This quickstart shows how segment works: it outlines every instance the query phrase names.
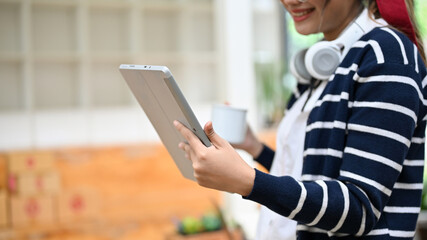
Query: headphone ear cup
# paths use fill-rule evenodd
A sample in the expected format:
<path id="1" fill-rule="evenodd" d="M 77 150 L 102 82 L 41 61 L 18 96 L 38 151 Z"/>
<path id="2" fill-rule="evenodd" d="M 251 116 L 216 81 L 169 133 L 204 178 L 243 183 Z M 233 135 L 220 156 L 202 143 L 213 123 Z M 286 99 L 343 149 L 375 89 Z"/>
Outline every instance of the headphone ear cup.
<path id="1" fill-rule="evenodd" d="M 340 50 L 337 45 L 330 42 L 323 41 L 317 43 L 308 49 L 304 59 L 306 68 L 310 75 L 317 79 L 321 80 L 325 80 L 329 79 L 329 77 L 333 75 L 336 69 L 339 65 L 341 60 L 341 55 Z"/>
<path id="2" fill-rule="evenodd" d="M 304 49 L 296 53 L 291 57 L 290 66 L 290 70 L 292 74 L 296 77 L 299 83 L 304 84 L 309 84 L 310 82 L 311 76 L 307 69 L 305 65 L 305 56 L 308 49 Z"/>

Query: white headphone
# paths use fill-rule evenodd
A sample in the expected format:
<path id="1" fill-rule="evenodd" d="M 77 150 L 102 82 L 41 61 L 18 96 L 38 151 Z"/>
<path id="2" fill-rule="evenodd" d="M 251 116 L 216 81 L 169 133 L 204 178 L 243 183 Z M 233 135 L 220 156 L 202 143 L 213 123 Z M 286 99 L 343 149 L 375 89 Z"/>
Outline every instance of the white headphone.
<path id="1" fill-rule="evenodd" d="M 309 84 L 312 77 L 319 80 L 328 80 L 332 76 L 344 57 L 348 52 L 352 45 L 366 33 L 370 31 L 375 27 L 385 25 L 381 18 L 381 20 L 372 21 L 369 16 L 368 10 L 364 9 L 362 13 L 342 32 L 338 38 L 332 41 L 320 41 L 309 48 L 300 51 L 293 55 L 290 62 L 290 70 L 293 75 L 297 77 L 298 81 L 303 84 Z"/>

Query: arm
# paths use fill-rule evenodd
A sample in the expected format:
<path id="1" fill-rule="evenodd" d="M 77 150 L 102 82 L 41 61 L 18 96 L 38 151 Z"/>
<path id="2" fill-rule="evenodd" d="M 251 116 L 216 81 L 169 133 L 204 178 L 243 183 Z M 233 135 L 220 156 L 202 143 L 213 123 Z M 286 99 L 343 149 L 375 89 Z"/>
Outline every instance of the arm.
<path id="1" fill-rule="evenodd" d="M 273 150 L 264 144 L 263 143 L 263 147 L 260 153 L 257 157 L 254 157 L 255 162 L 256 161 L 269 171 L 270 171 L 274 157 L 275 153 L 274 150 Z"/>
<path id="2" fill-rule="evenodd" d="M 258 140 L 253 133 L 250 127 L 248 127 L 245 139 L 243 143 L 239 144 L 231 144 L 235 148 L 244 150 L 250 154 L 253 158 L 256 161 L 269 171 L 270 171 L 274 157 L 275 151 L 269 147 Z M 298 83 L 288 101 L 287 105 L 287 109 L 290 109 L 293 105 L 298 99 L 309 87 L 309 85 L 305 84 Z"/>
<path id="3" fill-rule="evenodd" d="M 425 120 L 424 91 L 421 82 L 420 75 L 415 73 L 413 66 L 404 64 L 377 64 L 376 53 L 371 49 L 370 55 L 364 52 L 363 57 L 376 62 L 367 66 L 358 65 L 356 76 L 354 70 L 344 71 L 328 84 L 334 84 L 325 95 L 325 99 L 311 112 L 307 129 L 302 182 L 288 176 L 277 177 L 254 170 L 247 166 L 230 145 L 220 140 L 208 123 L 205 127 L 205 131 L 213 143 L 213 147 L 205 148 L 197 139 L 192 132 L 181 125 L 176 126 L 189 143 L 180 145 L 193 163 L 196 177 L 200 185 L 219 190 L 238 193 L 262 204 L 282 215 L 325 231 L 361 236 L 370 231 L 384 214 L 384 208 L 395 190 L 398 195 L 394 199 L 405 196 L 399 194 L 399 190 L 393 189 L 396 183 L 407 183 L 398 181 L 398 177 L 405 176 L 410 183 L 418 184 L 422 179 L 422 174 L 413 176 L 412 169 L 403 174 L 404 162 L 410 147 L 417 157 L 423 157 L 423 141 L 411 141 L 416 130 L 422 134 L 417 135 L 417 139 L 424 139 Z M 401 206 L 416 207 L 419 196 L 414 195 L 412 203 L 404 202 Z M 398 77 L 385 76 L 391 74 Z"/>
<path id="4" fill-rule="evenodd" d="M 270 170 L 274 156 L 275 152 L 270 148 L 258 140 L 254 133 L 253 132 L 250 127 L 248 127 L 246 133 L 245 139 L 243 143 L 239 144 L 232 144 L 233 148 L 241 149 L 249 153 L 253 158 L 253 159 L 259 163 L 268 170 Z"/>
<path id="5" fill-rule="evenodd" d="M 332 119 L 333 125 L 332 129 L 322 122 L 309 122 L 308 131 L 306 137 L 306 146 L 303 178 L 310 181 L 297 181 L 289 176 L 277 177 L 257 171 L 252 192 L 247 198 L 266 206 L 278 213 L 305 224 L 329 231 L 361 236 L 371 230 L 378 221 L 398 179 L 402 172 L 404 161 L 409 149 L 416 126 L 422 121 L 423 115 L 419 92 L 423 91 L 419 79 L 415 80 L 404 76 L 410 74 L 407 66 L 390 64 L 367 69 L 360 69 L 359 75 L 369 77 L 354 77 L 356 91 L 348 93 L 351 99 L 342 99 L 337 103 L 329 103 L 328 107 L 337 108 L 351 104 L 351 109 L 342 109 L 338 111 L 348 111 L 349 115 L 348 122 L 340 122 L 336 119 Z M 345 136 L 340 142 L 345 143 L 342 147 L 336 148 L 340 143 L 328 145 L 334 139 L 322 139 L 322 134 L 334 134 L 334 137 Z M 313 110 L 311 117 L 320 116 L 325 106 L 322 105 Z M 395 74 L 399 77 L 393 78 L 386 76 L 374 76 L 385 72 Z M 324 173 L 332 170 L 331 174 L 320 175 L 316 170 L 321 166 Z M 325 116 L 319 120 L 324 121 Z"/>

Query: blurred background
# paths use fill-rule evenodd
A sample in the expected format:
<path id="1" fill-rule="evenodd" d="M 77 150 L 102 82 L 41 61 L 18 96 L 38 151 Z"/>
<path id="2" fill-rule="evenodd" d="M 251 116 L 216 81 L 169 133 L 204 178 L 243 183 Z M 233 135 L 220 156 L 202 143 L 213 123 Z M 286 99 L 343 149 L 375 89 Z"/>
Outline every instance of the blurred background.
<path id="1" fill-rule="evenodd" d="M 248 122 L 260 137 L 274 148 L 276 126 L 281 117 L 295 82 L 288 72 L 287 61 L 294 52 L 319 40 L 321 36 L 301 36 L 296 33 L 291 20 L 277 0 L 0 0 L 0 239 L 253 239 L 258 215 L 258 206 L 236 195 L 205 189 L 181 176 L 150 123 L 128 88 L 118 70 L 121 63 L 168 66 L 202 125 L 209 120 L 212 104 L 228 102 L 232 105 L 248 109 Z M 426 1 L 416 1 L 418 15 L 424 37 L 427 7 Z M 248 155 L 240 153 L 250 164 L 254 164 Z M 205 233 L 187 235 L 204 229 Z"/>

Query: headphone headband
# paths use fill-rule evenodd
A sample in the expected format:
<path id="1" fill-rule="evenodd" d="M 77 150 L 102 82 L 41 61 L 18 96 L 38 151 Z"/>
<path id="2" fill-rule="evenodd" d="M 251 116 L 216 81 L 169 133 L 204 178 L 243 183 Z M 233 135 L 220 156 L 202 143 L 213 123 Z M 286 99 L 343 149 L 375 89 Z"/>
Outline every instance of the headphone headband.
<path id="1" fill-rule="evenodd" d="M 306 50 L 300 51 L 292 57 L 290 64 L 290 71 L 296 76 L 300 83 L 305 84 L 310 81 L 311 77 L 321 80 L 327 80 L 335 71 L 354 43 L 365 34 L 374 28 L 386 24 L 381 18 L 374 21 L 371 20 L 368 10 L 364 9 L 342 32 L 338 37 L 338 38 L 332 41 L 321 41 L 315 44 Z"/>

